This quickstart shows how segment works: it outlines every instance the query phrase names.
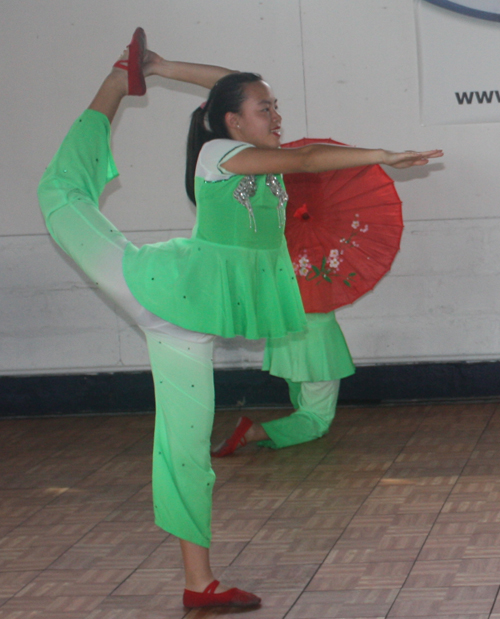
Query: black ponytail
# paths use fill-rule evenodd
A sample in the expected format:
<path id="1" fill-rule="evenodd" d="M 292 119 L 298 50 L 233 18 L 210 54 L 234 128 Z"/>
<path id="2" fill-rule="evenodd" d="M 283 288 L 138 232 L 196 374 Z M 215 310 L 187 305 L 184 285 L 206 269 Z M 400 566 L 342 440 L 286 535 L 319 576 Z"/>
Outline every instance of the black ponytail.
<path id="1" fill-rule="evenodd" d="M 205 109 L 198 107 L 193 113 L 191 117 L 191 121 L 188 134 L 187 145 L 185 183 L 186 192 L 190 200 L 195 204 L 194 179 L 195 170 L 198 156 L 201 149 L 204 144 L 214 138 L 214 134 L 205 127 Z"/>
<path id="2" fill-rule="evenodd" d="M 198 157 L 202 146 L 207 142 L 214 139 L 231 139 L 225 121 L 226 112 L 239 113 L 245 97 L 245 85 L 262 79 L 260 75 L 252 73 L 231 73 L 220 79 L 213 87 L 205 104 L 197 108 L 192 114 L 187 143 L 185 186 L 187 194 L 191 201 L 196 205 L 194 186 L 195 170 Z"/>

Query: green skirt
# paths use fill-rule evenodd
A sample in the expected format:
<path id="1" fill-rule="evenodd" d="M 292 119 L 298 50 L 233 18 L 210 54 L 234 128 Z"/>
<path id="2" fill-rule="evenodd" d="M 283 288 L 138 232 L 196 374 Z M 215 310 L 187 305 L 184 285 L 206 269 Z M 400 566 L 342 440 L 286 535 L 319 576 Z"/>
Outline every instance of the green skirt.
<path id="1" fill-rule="evenodd" d="M 284 238 L 280 248 L 263 250 L 218 244 L 194 237 L 189 239 L 173 239 L 166 242 L 144 246 L 139 249 L 130 243 L 126 248 L 123 262 L 125 279 L 132 293 L 140 304 L 163 319 L 190 330 L 229 338 L 240 336 L 250 339 L 284 336 L 288 333 L 300 332 L 307 326 L 299 290 Z"/>
<path id="2" fill-rule="evenodd" d="M 307 330 L 303 332 L 290 334 L 286 337 L 267 339 L 262 369 L 268 371 L 273 375 L 287 379 L 294 382 L 314 382 L 336 380 L 349 376 L 356 371 L 342 331 L 337 322 L 334 311 L 326 314 L 306 314 L 307 322 Z"/>

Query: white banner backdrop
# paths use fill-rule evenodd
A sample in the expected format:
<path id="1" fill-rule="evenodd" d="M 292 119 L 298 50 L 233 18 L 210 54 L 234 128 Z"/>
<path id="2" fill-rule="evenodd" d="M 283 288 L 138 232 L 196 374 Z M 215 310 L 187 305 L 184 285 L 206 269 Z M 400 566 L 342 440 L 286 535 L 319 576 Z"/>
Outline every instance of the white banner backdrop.
<path id="1" fill-rule="evenodd" d="M 441 124 L 500 122 L 500 0 L 415 0 L 419 66 L 421 120 L 424 125 Z"/>

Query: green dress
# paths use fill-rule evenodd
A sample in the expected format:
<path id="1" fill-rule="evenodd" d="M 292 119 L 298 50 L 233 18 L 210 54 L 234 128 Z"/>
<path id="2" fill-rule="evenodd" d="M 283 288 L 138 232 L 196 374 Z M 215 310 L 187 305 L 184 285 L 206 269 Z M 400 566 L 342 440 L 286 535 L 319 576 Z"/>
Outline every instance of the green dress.
<path id="1" fill-rule="evenodd" d="M 161 318 L 187 329 L 229 338 L 239 335 L 248 339 L 275 338 L 302 331 L 305 327 L 306 321 L 298 286 L 284 236 L 284 218 L 285 194 L 281 178 L 269 175 L 250 177 L 229 174 L 222 168 L 224 159 L 234 155 L 235 149 L 252 146 L 230 140 L 214 140 L 203 146 L 196 172 L 195 187 L 197 206 L 197 222 L 190 239 L 177 239 L 138 248 L 131 244 L 126 249 L 123 262 L 125 279 L 131 291 L 140 304 Z M 213 161 L 215 152 L 216 167 L 203 161 Z"/>

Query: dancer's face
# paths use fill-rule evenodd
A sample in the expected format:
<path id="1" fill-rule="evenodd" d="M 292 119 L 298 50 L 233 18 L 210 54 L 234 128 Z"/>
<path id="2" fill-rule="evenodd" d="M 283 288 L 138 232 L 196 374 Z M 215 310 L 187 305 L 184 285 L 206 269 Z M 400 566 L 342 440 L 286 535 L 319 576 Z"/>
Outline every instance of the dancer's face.
<path id="1" fill-rule="evenodd" d="M 245 86 L 245 93 L 246 97 L 238 114 L 228 113 L 226 119 L 231 138 L 252 144 L 259 148 L 278 148 L 280 144 L 282 118 L 278 112 L 277 101 L 269 85 L 261 81 L 249 83 Z"/>

